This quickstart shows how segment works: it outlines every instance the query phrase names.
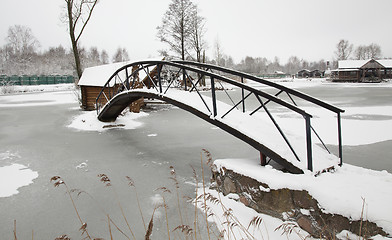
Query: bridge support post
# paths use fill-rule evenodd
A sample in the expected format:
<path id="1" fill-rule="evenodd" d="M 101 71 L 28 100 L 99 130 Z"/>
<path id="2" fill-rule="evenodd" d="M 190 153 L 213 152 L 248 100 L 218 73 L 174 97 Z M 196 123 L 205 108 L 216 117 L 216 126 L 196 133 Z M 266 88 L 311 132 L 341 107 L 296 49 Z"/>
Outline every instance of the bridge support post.
<path id="1" fill-rule="evenodd" d="M 308 170 L 313 171 L 312 156 L 312 149 L 311 132 L 311 128 L 310 117 L 306 116 L 305 118 L 306 124 L 306 134 L 307 156 L 307 160 Z"/>
<path id="2" fill-rule="evenodd" d="M 342 157 L 342 142 L 341 125 L 341 119 L 340 112 L 337 113 L 338 129 L 338 136 L 339 152 L 339 157 L 340 163 L 339 161 L 339 166 L 342 166 L 343 162 Z"/>
<path id="3" fill-rule="evenodd" d="M 261 151 L 260 154 L 260 162 L 261 166 L 266 166 L 267 165 L 266 156 L 267 155 L 264 155 Z"/>
<path id="4" fill-rule="evenodd" d="M 245 113 L 245 97 L 244 94 L 245 96 L 244 90 L 245 89 L 241 88 L 242 98 L 242 105 L 243 113 Z M 244 79 L 245 78 L 241 77 L 241 83 L 244 83 Z"/>
<path id="5" fill-rule="evenodd" d="M 159 92 L 162 93 L 162 84 L 161 75 L 161 71 L 162 65 L 157 65 L 157 72 L 158 78 L 159 88 Z"/>
<path id="6" fill-rule="evenodd" d="M 213 108 L 213 116 L 216 117 L 217 115 L 217 108 L 216 101 L 215 86 L 214 79 L 215 78 L 211 77 L 211 90 L 212 94 Z"/>
<path id="7" fill-rule="evenodd" d="M 125 68 L 126 78 L 126 87 L 128 91 L 130 89 L 130 85 L 129 78 L 128 68 Z"/>

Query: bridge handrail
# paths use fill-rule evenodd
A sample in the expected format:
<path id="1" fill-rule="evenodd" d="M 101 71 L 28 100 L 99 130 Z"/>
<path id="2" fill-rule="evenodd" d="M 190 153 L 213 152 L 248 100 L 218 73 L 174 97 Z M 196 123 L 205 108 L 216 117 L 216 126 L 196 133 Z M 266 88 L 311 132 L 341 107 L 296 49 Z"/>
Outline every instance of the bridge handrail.
<path id="1" fill-rule="evenodd" d="M 164 93 L 162 90 L 161 72 L 162 66 L 169 66 L 179 69 L 178 74 L 183 70 L 183 82 L 185 90 L 187 90 L 187 77 L 190 78 L 186 71 L 192 72 L 195 74 L 200 74 L 197 84 L 201 79 L 200 75 L 211 77 L 211 86 L 213 106 L 213 111 L 211 111 L 198 91 L 196 90 L 213 118 L 217 115 L 214 80 L 219 80 L 241 88 L 243 90 L 249 91 L 249 95 L 254 94 L 277 128 L 296 157 L 299 162 L 300 160 L 279 127 L 264 105 L 271 101 L 287 108 L 303 116 L 306 124 L 306 141 L 307 149 L 308 169 L 312 171 L 312 163 L 311 130 L 317 134 L 310 124 L 310 119 L 313 116 L 296 105 L 290 94 L 317 105 L 336 113 L 338 121 L 338 137 L 340 165 L 342 164 L 342 149 L 340 113 L 345 112 L 343 110 L 296 90 L 288 88 L 284 86 L 249 74 L 209 64 L 205 64 L 188 61 L 172 61 L 148 60 L 146 61 L 140 61 L 127 64 L 121 67 L 114 72 L 106 82 L 96 98 L 97 113 L 99 114 L 100 108 L 100 100 L 103 94 L 107 101 L 106 104 L 110 104 L 110 100 L 120 91 L 129 90 L 135 87 L 135 78 L 133 79 L 132 86 L 130 81 L 132 77 L 135 77 L 138 72 L 144 70 L 150 80 L 152 85 L 159 94 L 164 94 L 171 85 L 171 82 Z M 274 88 L 280 90 L 278 94 L 272 95 L 266 92 L 230 78 L 213 72 L 208 70 L 214 70 L 241 77 L 241 80 L 245 79 L 257 82 Z M 156 65 L 158 72 L 158 80 L 157 85 L 150 76 L 150 72 L 148 68 Z M 292 103 L 281 99 L 277 97 L 281 92 L 286 92 Z M 118 73 L 125 70 L 126 76 L 124 80 Z M 118 79 L 120 79 L 120 89 L 116 89 Z M 260 96 L 268 100 L 265 104 L 260 98 Z M 140 66 L 135 69 L 133 68 L 130 73 L 128 69 L 135 66 Z M 106 96 L 105 91 L 108 87 L 109 96 Z M 241 103 L 245 104 L 245 99 L 243 95 Z M 111 91 L 111 81 L 115 80 Z M 196 86 L 192 82 L 193 86 L 192 91 Z M 258 107 L 251 115 L 259 109 Z M 320 138 L 322 144 L 326 147 Z"/>
<path id="2" fill-rule="evenodd" d="M 147 64 L 151 66 L 156 65 L 168 65 L 179 68 L 188 70 L 221 80 L 228 83 L 245 89 L 249 91 L 255 92 L 261 96 L 265 97 L 269 100 L 284 106 L 296 112 L 305 117 L 312 117 L 312 115 L 294 105 L 280 99 L 270 94 L 260 90 L 253 88 L 249 86 L 220 75 L 197 68 L 189 67 L 190 66 L 180 64 L 175 62 L 167 61 L 161 61 L 155 60 L 157 61 L 141 61 L 128 64 L 125 65 L 114 72 L 109 79 L 105 84 L 102 89 L 98 95 L 96 99 L 96 104 L 104 91 L 109 85 L 110 83 L 117 74 L 125 69 L 133 66 Z M 135 73 L 131 72 L 130 76 Z M 140 71 L 141 69 L 135 70 Z"/>
<path id="3" fill-rule="evenodd" d="M 324 102 L 318 99 L 313 97 L 294 89 L 289 88 L 274 82 L 266 80 L 262 78 L 242 72 L 215 65 L 196 62 L 190 61 L 174 61 L 174 62 L 187 65 L 191 65 L 207 69 L 212 69 L 223 72 L 238 76 L 266 85 L 270 86 L 289 93 L 293 95 L 308 101 L 325 108 L 333 112 L 338 113 L 342 113 L 346 111 L 336 107 L 330 104 Z"/>

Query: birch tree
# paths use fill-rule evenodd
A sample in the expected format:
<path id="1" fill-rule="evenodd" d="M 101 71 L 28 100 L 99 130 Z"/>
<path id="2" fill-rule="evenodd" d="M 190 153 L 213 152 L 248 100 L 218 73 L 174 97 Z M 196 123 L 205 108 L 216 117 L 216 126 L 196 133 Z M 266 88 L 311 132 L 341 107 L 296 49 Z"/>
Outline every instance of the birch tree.
<path id="1" fill-rule="evenodd" d="M 337 60 L 347 60 L 351 54 L 353 50 L 353 45 L 348 42 L 348 40 L 341 39 L 337 45 L 336 44 L 337 49 L 335 53 Z"/>
<path id="2" fill-rule="evenodd" d="M 98 2 L 98 0 L 64 0 L 66 5 L 66 21 L 68 24 L 68 28 L 72 46 L 73 53 L 75 61 L 75 66 L 78 77 L 80 79 L 82 75 L 82 70 L 80 54 L 78 47 L 78 44 L 83 33 L 87 25 Z"/>

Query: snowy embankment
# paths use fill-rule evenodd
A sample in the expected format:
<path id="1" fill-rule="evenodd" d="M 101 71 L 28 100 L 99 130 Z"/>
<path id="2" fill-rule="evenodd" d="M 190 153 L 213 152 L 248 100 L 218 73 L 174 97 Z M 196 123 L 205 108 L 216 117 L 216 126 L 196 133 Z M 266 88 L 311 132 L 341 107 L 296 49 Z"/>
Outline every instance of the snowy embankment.
<path id="1" fill-rule="evenodd" d="M 49 85 L 27 86 L 13 86 L 24 91 L 14 91 L 13 93 L 4 95 L 0 95 L 0 107 L 21 107 L 44 106 L 62 104 L 78 103 L 78 91 L 75 90 L 74 84 L 60 84 L 56 85 Z"/>
<path id="2" fill-rule="evenodd" d="M 18 85 L 0 86 L 0 95 L 9 95 L 13 94 L 30 93 L 46 92 L 65 91 L 70 91 L 75 89 L 75 84 L 71 83 L 67 83 L 65 84 L 61 84 L 41 85 L 24 85 L 20 86 Z"/>
<path id="3" fill-rule="evenodd" d="M 354 166 L 349 164 L 345 164 L 332 173 L 324 173 L 316 177 L 312 174 L 306 174 L 295 175 L 281 172 L 269 166 L 264 167 L 260 166 L 258 160 L 236 159 L 224 159 L 213 162 L 221 172 L 224 169 L 232 170 L 237 173 L 254 179 L 260 182 L 268 184 L 269 188 L 259 190 L 268 192 L 271 190 L 281 189 L 304 190 L 316 199 L 325 213 L 339 214 L 353 220 L 360 220 L 363 203 L 365 200 L 364 211 L 364 219 L 375 223 L 389 233 L 392 234 L 392 196 L 392 175 L 386 171 L 376 171 Z M 234 215 L 239 214 L 246 208 L 244 205 L 237 203 L 236 204 L 227 206 L 233 209 Z M 243 225 L 247 225 L 251 221 L 253 216 L 244 219 Z"/>

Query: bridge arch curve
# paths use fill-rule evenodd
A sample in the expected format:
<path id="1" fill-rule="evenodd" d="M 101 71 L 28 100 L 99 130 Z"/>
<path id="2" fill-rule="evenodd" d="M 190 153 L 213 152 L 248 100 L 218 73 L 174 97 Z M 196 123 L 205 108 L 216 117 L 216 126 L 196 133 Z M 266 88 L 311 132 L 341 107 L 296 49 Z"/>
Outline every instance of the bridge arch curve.
<path id="1" fill-rule="evenodd" d="M 286 169 L 293 173 L 303 173 L 303 171 L 284 159 L 284 158 L 272 150 L 260 143 L 254 139 L 248 136 L 237 129 L 215 118 L 211 118 L 211 116 L 200 110 L 170 97 L 159 94 L 158 93 L 134 90 L 126 92 L 124 92 L 118 95 L 112 100 L 111 104 L 107 104 L 101 111 L 98 117 L 99 120 L 105 122 L 110 122 L 116 120 L 117 116 L 128 106 L 133 102 L 141 98 L 141 97 L 160 100 L 180 108 L 216 126 L 226 132 L 237 138 L 250 145 L 270 158 L 279 163 Z"/>
<path id="2" fill-rule="evenodd" d="M 316 136 L 329 154 L 331 154 L 311 124 L 312 115 L 298 105 L 294 98 L 310 103 L 337 114 L 337 122 L 339 153 L 339 165 L 342 165 L 342 155 L 340 114 L 344 111 L 329 104 L 300 92 L 260 78 L 233 70 L 212 65 L 182 61 L 173 62 L 167 61 L 144 61 L 128 64 L 116 70 L 106 83 L 96 100 L 98 119 L 102 121 L 114 121 L 121 112 L 133 102 L 142 97 L 157 99 L 169 103 L 187 111 L 200 118 L 216 126 L 247 143 L 288 170 L 293 173 L 302 173 L 305 169 L 313 171 L 313 165 L 312 152 L 315 145 L 312 140 L 312 135 Z M 229 124 L 222 119 L 230 118 L 234 108 L 250 116 L 259 111 L 266 113 L 283 140 L 283 144 L 287 145 L 289 154 L 277 151 L 272 146 L 249 133 Z M 298 154 L 297 146 L 293 146 L 283 130 L 267 107 L 271 102 L 302 116 L 305 121 L 305 139 L 306 151 Z M 189 92 L 199 97 L 203 109 L 196 107 L 185 98 L 179 99 L 172 96 L 171 92 L 179 90 L 183 92 Z M 230 109 L 223 107 L 216 94 L 219 83 L 233 105 Z M 240 89 L 242 94 L 241 99 L 233 100 L 221 83 Z M 269 93 L 262 89 L 246 84 L 246 80 L 271 87 L 279 92 L 275 94 Z M 208 90 L 212 97 L 207 97 L 200 93 L 199 88 L 200 82 L 207 80 L 210 84 Z M 246 104 L 252 96 L 260 105 L 250 112 Z M 144 79 L 140 82 L 139 75 L 144 74 Z M 285 94 L 289 97 L 285 100 L 280 97 Z M 330 156 L 324 158 L 331 160 Z"/>

